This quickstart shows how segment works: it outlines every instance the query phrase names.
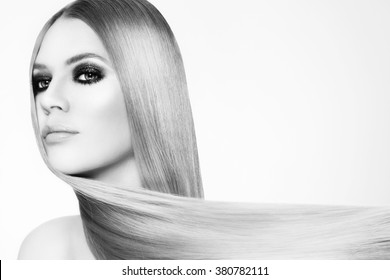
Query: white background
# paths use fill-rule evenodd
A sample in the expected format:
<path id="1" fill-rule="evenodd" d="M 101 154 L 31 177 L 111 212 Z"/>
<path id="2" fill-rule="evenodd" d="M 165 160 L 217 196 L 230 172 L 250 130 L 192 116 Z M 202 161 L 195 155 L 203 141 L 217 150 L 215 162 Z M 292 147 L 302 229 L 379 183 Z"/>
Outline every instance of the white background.
<path id="1" fill-rule="evenodd" d="M 390 2 L 374 0 L 356 1 L 330 1 L 186 0 L 151 0 L 166 18 L 175 33 L 184 58 L 195 122 L 206 198 L 214 200 L 361 205 L 390 205 Z M 0 16 L 1 46 L 0 153 L 0 259 L 15 259 L 22 240 L 33 228 L 52 218 L 78 213 L 78 206 L 71 188 L 50 173 L 40 156 L 34 138 L 30 117 L 28 74 L 31 53 L 36 37 L 46 20 L 69 1 L 55 0 L 1 2 Z"/>

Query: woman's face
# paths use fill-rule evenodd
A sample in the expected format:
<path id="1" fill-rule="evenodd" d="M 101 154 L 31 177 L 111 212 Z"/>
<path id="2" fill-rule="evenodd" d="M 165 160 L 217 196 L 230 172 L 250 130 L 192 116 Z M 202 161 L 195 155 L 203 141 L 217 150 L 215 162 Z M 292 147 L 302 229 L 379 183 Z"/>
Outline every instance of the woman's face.
<path id="1" fill-rule="evenodd" d="M 33 68 L 33 87 L 40 131 L 50 164 L 56 169 L 66 174 L 93 177 L 115 170 L 125 169 L 130 166 L 133 158 L 130 133 L 124 100 L 120 85 L 103 44 L 91 28 L 81 20 L 59 18 L 46 33 Z"/>

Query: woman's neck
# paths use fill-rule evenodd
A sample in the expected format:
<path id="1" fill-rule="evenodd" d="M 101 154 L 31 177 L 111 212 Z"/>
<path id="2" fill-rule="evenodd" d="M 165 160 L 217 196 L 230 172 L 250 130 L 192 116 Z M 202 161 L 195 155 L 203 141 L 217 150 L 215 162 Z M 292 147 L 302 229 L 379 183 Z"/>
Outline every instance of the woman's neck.
<path id="1" fill-rule="evenodd" d="M 134 156 L 130 157 L 127 157 L 122 160 L 110 165 L 91 171 L 85 174 L 79 176 L 99 181 L 110 185 L 127 186 L 133 188 L 141 188 L 141 181 L 140 177 Z"/>

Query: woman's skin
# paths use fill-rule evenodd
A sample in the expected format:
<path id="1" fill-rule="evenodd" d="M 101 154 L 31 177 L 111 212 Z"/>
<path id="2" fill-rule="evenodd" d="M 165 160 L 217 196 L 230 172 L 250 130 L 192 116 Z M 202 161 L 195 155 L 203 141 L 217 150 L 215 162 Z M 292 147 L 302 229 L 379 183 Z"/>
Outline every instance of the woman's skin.
<path id="1" fill-rule="evenodd" d="M 126 109 L 120 85 L 107 53 L 99 38 L 90 27 L 81 20 L 59 18 L 46 33 L 33 68 L 33 87 L 39 126 L 46 152 L 51 165 L 60 172 L 71 175 L 94 179 L 107 183 L 133 187 L 141 187 L 139 174 L 136 167 Z M 19 259 L 94 259 L 86 243 L 80 216 L 73 216 L 56 219 L 43 224 L 31 232 L 24 241 L 19 252 Z"/>
<path id="2" fill-rule="evenodd" d="M 24 240 L 19 251 L 18 259 L 35 260 L 58 260 L 62 259 L 87 260 L 91 260 L 95 259 L 89 248 L 85 239 L 81 220 L 80 216 L 69 216 L 51 220 L 39 226 L 30 233 Z"/>
<path id="3" fill-rule="evenodd" d="M 58 19 L 48 31 L 43 41 L 35 62 L 33 70 L 33 83 L 39 126 L 50 164 L 59 171 L 66 174 L 91 178 L 107 183 L 138 187 L 140 184 L 131 142 L 130 132 L 124 100 L 120 85 L 109 59 L 107 52 L 97 36 L 90 27 L 81 20 L 73 19 Z M 45 136 L 47 129 L 55 131 Z"/>

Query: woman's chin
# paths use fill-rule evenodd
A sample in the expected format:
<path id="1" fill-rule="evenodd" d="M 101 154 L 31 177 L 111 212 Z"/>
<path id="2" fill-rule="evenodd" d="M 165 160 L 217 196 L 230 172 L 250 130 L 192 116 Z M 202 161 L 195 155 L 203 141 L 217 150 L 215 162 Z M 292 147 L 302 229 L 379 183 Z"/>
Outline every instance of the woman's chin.
<path id="1" fill-rule="evenodd" d="M 74 163 L 61 162 L 49 161 L 50 165 L 57 171 L 66 175 L 78 177 L 82 177 L 87 178 L 87 170 L 89 169 L 83 168 L 84 167 L 78 165 L 73 162 Z"/>

